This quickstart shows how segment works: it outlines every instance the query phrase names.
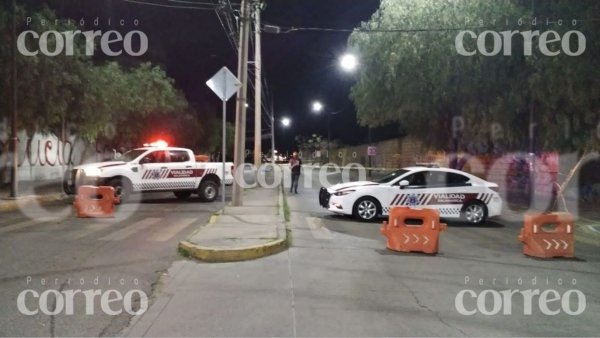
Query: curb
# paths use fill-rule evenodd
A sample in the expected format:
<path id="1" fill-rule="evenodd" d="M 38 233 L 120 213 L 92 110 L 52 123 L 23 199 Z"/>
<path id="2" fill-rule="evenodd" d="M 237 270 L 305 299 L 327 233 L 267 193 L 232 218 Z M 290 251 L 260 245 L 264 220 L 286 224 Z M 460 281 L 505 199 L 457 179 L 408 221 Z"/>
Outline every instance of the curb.
<path id="1" fill-rule="evenodd" d="M 202 261 L 214 263 L 225 262 L 233 262 L 251 260 L 260 258 L 278 253 L 284 251 L 287 247 L 286 239 L 284 238 L 259 245 L 243 247 L 232 249 L 221 249 L 198 246 L 187 241 L 183 241 L 179 242 L 178 249 L 184 252 L 194 258 Z"/>
<path id="2" fill-rule="evenodd" d="M 289 244 L 287 227 L 285 225 L 281 232 L 284 234 L 282 238 L 270 241 L 263 244 L 227 249 L 201 246 L 190 242 L 186 240 L 180 241 L 178 245 L 178 250 L 184 255 L 204 262 L 215 263 L 238 262 L 252 260 L 276 254 L 288 249 Z M 211 216 L 206 226 L 212 226 L 217 220 L 222 210 Z M 283 206 L 278 202 L 278 214 L 283 216 Z M 281 196 L 282 192 L 278 196 L 278 201 Z M 194 232 L 201 231 L 202 227 Z M 288 222 L 284 218 L 284 223 Z"/>
<path id="3" fill-rule="evenodd" d="M 41 204 L 47 204 L 53 202 L 62 201 L 66 201 L 69 197 L 60 193 L 55 194 L 46 195 L 38 196 L 25 196 L 19 199 L 12 199 L 0 200 L 0 212 L 6 212 L 18 210 L 21 207 L 33 202 L 37 202 Z"/>

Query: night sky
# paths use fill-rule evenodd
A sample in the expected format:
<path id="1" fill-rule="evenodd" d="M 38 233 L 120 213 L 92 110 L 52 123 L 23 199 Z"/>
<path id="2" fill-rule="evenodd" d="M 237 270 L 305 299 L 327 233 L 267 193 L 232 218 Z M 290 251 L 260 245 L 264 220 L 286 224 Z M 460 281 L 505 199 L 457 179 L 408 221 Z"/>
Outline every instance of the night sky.
<path id="1" fill-rule="evenodd" d="M 16 0 L 20 4 L 37 7 L 45 3 L 61 17 L 86 20 L 86 30 L 98 29 L 90 24 L 98 16 L 101 30 L 115 29 L 126 32 L 132 29 L 142 30 L 149 38 L 149 51 L 144 55 L 133 60 L 119 59 L 124 64 L 148 61 L 162 65 L 202 116 L 220 114 L 220 102 L 204 83 L 220 68 L 226 65 L 235 75 L 237 72 L 237 57 L 214 11 L 152 7 L 115 0 Z M 366 143 L 367 139 L 367 129 L 356 126 L 356 114 L 348 95 L 354 80 L 354 75 L 342 72 L 338 66 L 338 57 L 345 52 L 348 33 L 330 32 L 293 32 L 285 34 L 263 34 L 263 70 L 274 103 L 276 118 L 287 116 L 292 119 L 292 126 L 284 131 L 277 122 L 276 144 L 278 149 L 294 147 L 293 136 L 301 134 L 319 133 L 327 136 L 327 118 L 310 112 L 310 103 L 316 98 L 325 104 L 325 111 L 342 111 L 332 119 L 332 137 L 348 144 Z M 267 6 L 262 17 L 263 23 L 282 26 L 344 28 L 355 28 L 362 21 L 368 20 L 379 5 L 379 0 L 266 0 Z M 248 112 L 248 136 L 253 136 L 253 104 L 251 100 Z M 235 115 L 235 100 L 231 99 L 228 106 L 228 120 L 233 122 Z M 129 24 L 122 28 L 115 27 L 115 23 L 122 18 Z M 178 5 L 167 0 L 151 0 L 160 3 Z M 138 19 L 140 24 L 136 29 L 132 25 L 133 19 Z M 108 26 L 108 18 L 112 18 L 112 26 Z M 252 61 L 254 53 L 252 49 L 249 54 Z M 386 134 L 395 134 L 393 129 Z M 264 151 L 271 145 L 265 144 Z M 381 137 L 381 131 L 375 134 Z"/>

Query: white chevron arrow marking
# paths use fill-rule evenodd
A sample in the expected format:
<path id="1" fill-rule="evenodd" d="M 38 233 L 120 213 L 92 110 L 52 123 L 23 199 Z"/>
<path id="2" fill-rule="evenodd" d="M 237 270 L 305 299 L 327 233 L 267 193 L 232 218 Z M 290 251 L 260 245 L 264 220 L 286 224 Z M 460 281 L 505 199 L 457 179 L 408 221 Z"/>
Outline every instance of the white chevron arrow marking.
<path id="1" fill-rule="evenodd" d="M 553 244 L 545 239 L 542 240 L 546 243 L 547 247 L 546 245 L 546 250 L 550 249 L 552 245 Z"/>
<path id="2" fill-rule="evenodd" d="M 563 245 L 563 249 L 567 249 L 568 245 L 568 243 L 563 240 L 559 240 L 561 241 Z"/>
<path id="3" fill-rule="evenodd" d="M 553 239 L 552 241 L 556 244 L 555 245 L 554 249 L 558 249 L 560 245 L 561 244 L 557 241 Z"/>
<path id="4" fill-rule="evenodd" d="M 403 234 L 403 235 L 405 239 L 404 244 L 407 244 L 409 242 L 410 238 L 410 237 L 405 234 Z"/>
<path id="5" fill-rule="evenodd" d="M 428 237 L 424 235 L 425 236 L 423 236 L 425 240 L 423 244 L 425 245 L 426 244 L 429 242 L 429 238 Z"/>
<path id="6" fill-rule="evenodd" d="M 419 241 L 419 237 L 417 235 L 413 234 L 413 236 L 415 239 L 415 243 L 418 243 Z"/>

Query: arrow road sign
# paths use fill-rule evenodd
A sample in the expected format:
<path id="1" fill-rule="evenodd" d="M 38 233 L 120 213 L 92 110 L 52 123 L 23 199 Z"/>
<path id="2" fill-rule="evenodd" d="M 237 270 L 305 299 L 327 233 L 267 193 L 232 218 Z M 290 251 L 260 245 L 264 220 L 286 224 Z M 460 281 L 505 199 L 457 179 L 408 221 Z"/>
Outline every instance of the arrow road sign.
<path id="1" fill-rule="evenodd" d="M 550 249 L 552 245 L 552 243 L 545 239 L 542 240 L 546 243 L 547 247 L 546 245 L 546 250 Z"/>
<path id="2" fill-rule="evenodd" d="M 559 240 L 561 241 L 563 245 L 563 249 L 567 249 L 568 245 L 568 243 L 563 240 Z"/>
<path id="3" fill-rule="evenodd" d="M 410 238 L 410 237 L 405 234 L 402 235 L 406 238 L 405 239 L 404 244 L 407 244 L 409 242 Z"/>

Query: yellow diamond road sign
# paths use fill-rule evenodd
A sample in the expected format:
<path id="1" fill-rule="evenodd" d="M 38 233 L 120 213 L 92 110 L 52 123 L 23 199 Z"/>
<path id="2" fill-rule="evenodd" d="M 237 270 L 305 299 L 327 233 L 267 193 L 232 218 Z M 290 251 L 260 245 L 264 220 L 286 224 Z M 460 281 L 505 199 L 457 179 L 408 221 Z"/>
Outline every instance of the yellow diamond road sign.
<path id="1" fill-rule="evenodd" d="M 223 67 L 211 78 L 206 82 L 207 85 L 221 100 L 226 101 L 234 94 L 235 94 L 238 88 L 241 84 L 239 80 L 231 72 L 227 67 Z"/>

